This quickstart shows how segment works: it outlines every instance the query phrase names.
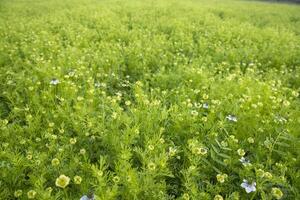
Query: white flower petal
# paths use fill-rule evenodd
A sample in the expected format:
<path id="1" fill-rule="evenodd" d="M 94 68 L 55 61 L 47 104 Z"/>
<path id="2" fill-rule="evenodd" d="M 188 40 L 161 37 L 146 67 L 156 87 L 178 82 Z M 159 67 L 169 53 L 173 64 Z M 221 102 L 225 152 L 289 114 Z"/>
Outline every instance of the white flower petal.
<path id="1" fill-rule="evenodd" d="M 244 182 L 244 183 L 241 184 L 242 189 L 243 188 L 247 188 L 248 184 Z"/>
<path id="2" fill-rule="evenodd" d="M 91 200 L 85 195 L 81 197 L 80 200 Z"/>
<path id="3" fill-rule="evenodd" d="M 252 189 L 248 187 L 245 188 L 245 189 L 247 193 L 248 193 L 252 192 Z"/>

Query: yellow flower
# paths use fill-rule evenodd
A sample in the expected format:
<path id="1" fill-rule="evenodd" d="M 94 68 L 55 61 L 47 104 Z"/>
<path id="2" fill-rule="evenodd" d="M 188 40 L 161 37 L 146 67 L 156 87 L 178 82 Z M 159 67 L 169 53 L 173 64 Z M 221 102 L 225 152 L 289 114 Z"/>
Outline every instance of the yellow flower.
<path id="1" fill-rule="evenodd" d="M 56 180 L 55 184 L 56 184 L 57 187 L 64 188 L 69 184 L 70 180 L 70 178 L 64 175 L 60 175 Z"/>
<path id="2" fill-rule="evenodd" d="M 36 196 L 36 191 L 32 190 L 30 190 L 27 194 L 28 198 L 30 199 L 34 199 Z"/>
<path id="3" fill-rule="evenodd" d="M 262 178 L 263 178 L 265 173 L 264 170 L 260 169 L 259 168 L 256 172 L 257 176 L 261 177 Z"/>
<path id="4" fill-rule="evenodd" d="M 264 174 L 264 178 L 265 177 L 269 179 L 271 179 L 273 177 L 271 173 L 269 172 L 265 172 Z"/>
<path id="5" fill-rule="evenodd" d="M 4 121 L 3 119 L 3 124 L 6 125 L 8 124 L 8 120 L 6 118 Z"/>
<path id="6" fill-rule="evenodd" d="M 207 117 L 203 117 L 201 118 L 203 122 L 207 122 Z"/>
<path id="7" fill-rule="evenodd" d="M 156 165 L 155 164 L 151 162 L 151 163 L 148 164 L 148 168 L 153 171 L 154 169 L 155 171 Z"/>
<path id="8" fill-rule="evenodd" d="M 228 145 L 229 144 L 225 141 L 221 141 L 221 145 L 224 147 L 227 147 Z"/>
<path id="9" fill-rule="evenodd" d="M 250 137 L 246 140 L 250 143 L 254 143 L 254 139 L 251 137 Z"/>
<path id="10" fill-rule="evenodd" d="M 196 167 L 192 165 L 192 166 L 189 167 L 189 170 L 192 171 L 196 169 Z"/>
<path id="11" fill-rule="evenodd" d="M 18 190 L 14 192 L 14 196 L 16 197 L 20 197 L 22 194 L 23 193 L 22 190 Z"/>
<path id="12" fill-rule="evenodd" d="M 104 176 L 103 175 L 103 170 L 102 172 L 101 170 L 97 172 L 97 175 L 100 177 Z"/>
<path id="13" fill-rule="evenodd" d="M 78 96 L 77 99 L 77 101 L 82 101 L 84 98 L 82 96 Z"/>
<path id="14" fill-rule="evenodd" d="M 281 199 L 283 195 L 282 191 L 278 188 L 274 187 L 276 188 L 272 188 L 272 192 L 271 192 L 274 197 L 279 200 L 280 199 Z"/>
<path id="15" fill-rule="evenodd" d="M 51 162 L 52 166 L 56 166 L 60 164 L 60 163 L 59 159 L 55 158 L 54 159 L 53 158 Z"/>
<path id="16" fill-rule="evenodd" d="M 223 197 L 220 195 L 216 195 L 214 198 L 214 200 L 223 200 Z"/>
<path id="17" fill-rule="evenodd" d="M 118 176 L 114 176 L 113 179 L 114 182 L 117 183 L 121 180 L 120 179 Z"/>
<path id="18" fill-rule="evenodd" d="M 169 147 L 169 156 L 171 156 L 171 157 L 176 155 L 177 150 L 175 148 L 171 147 Z"/>
<path id="19" fill-rule="evenodd" d="M 152 145 L 148 145 L 148 149 L 151 151 L 154 150 L 154 146 Z"/>
<path id="20" fill-rule="evenodd" d="M 125 179 L 129 182 L 131 182 L 132 179 L 131 176 L 127 176 L 127 179 Z"/>
<path id="21" fill-rule="evenodd" d="M 74 178 L 74 183 L 76 184 L 80 184 L 82 182 L 82 178 L 81 177 L 76 175 Z"/>
<path id="22" fill-rule="evenodd" d="M 298 97 L 299 95 L 300 94 L 296 91 L 293 91 L 292 94 L 294 97 Z"/>
<path id="23" fill-rule="evenodd" d="M 238 155 L 243 156 L 245 155 L 245 151 L 242 149 L 238 149 L 237 151 Z"/>
<path id="24" fill-rule="evenodd" d="M 162 145 L 165 141 L 163 138 L 160 138 L 159 140 Z"/>
<path id="25" fill-rule="evenodd" d="M 70 141 L 70 142 L 73 146 L 77 141 L 77 139 L 75 138 L 71 138 Z"/>
<path id="26" fill-rule="evenodd" d="M 286 100 L 284 100 L 283 103 L 284 106 L 288 107 L 290 104 L 290 102 Z"/>
<path id="27" fill-rule="evenodd" d="M 233 142 L 238 143 L 238 139 L 236 139 L 234 135 L 230 135 L 230 138 Z"/>
<path id="28" fill-rule="evenodd" d="M 206 94 L 205 94 L 202 96 L 204 100 L 206 100 L 210 97 Z"/>
<path id="29" fill-rule="evenodd" d="M 112 113 L 112 118 L 115 119 L 117 118 L 117 113 L 115 112 Z"/>
<path id="30" fill-rule="evenodd" d="M 48 187 L 47 189 L 46 187 L 46 191 L 49 193 L 51 193 L 53 191 L 52 187 Z"/>
<path id="31" fill-rule="evenodd" d="M 32 119 L 33 118 L 31 114 L 27 114 L 29 115 L 26 115 L 26 118 L 28 121 Z"/>
<path id="32" fill-rule="evenodd" d="M 80 154 L 83 155 L 87 152 L 86 151 L 83 147 L 81 150 L 80 148 Z"/>
<path id="33" fill-rule="evenodd" d="M 189 200 L 190 198 L 188 193 L 184 193 L 183 195 L 183 199 L 185 200 Z"/>
<path id="34" fill-rule="evenodd" d="M 223 183 L 225 182 L 225 179 L 229 176 L 226 174 L 218 174 L 216 177 L 218 182 Z"/>
<path id="35" fill-rule="evenodd" d="M 31 160 L 32 159 L 32 155 L 30 154 L 29 154 L 26 156 L 28 160 Z"/>
<path id="36" fill-rule="evenodd" d="M 207 153 L 207 149 L 202 147 L 198 147 L 200 148 L 196 148 L 192 151 L 196 154 L 201 155 L 206 155 Z"/>
<path id="37" fill-rule="evenodd" d="M 198 112 L 194 110 L 192 110 L 191 113 L 191 115 L 196 116 L 198 116 Z"/>

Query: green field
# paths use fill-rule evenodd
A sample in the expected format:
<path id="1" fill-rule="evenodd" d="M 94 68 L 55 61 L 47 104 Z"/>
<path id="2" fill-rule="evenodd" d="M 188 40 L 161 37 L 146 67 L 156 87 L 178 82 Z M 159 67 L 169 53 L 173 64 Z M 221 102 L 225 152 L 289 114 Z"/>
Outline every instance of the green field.
<path id="1" fill-rule="evenodd" d="M 234 0 L 23 0 L 0 0 L 0 200 L 24 199 L 50 200 L 54 199 L 87 200 L 93 196 L 98 200 L 239 200 L 300 199 L 300 5 Z"/>

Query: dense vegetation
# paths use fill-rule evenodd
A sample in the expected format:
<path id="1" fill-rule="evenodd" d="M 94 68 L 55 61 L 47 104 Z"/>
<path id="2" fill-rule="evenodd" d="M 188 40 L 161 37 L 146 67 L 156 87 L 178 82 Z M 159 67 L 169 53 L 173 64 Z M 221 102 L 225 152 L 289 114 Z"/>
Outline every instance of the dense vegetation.
<path id="1" fill-rule="evenodd" d="M 0 199 L 87 199 L 94 195 L 98 199 L 150 200 L 159 199 L 242 199 L 300 199 L 300 160 L 299 156 L 300 114 L 299 90 L 300 86 L 300 7 L 295 5 L 271 4 L 261 2 L 194 0 L 187 1 L 173 0 L 114 1 L 98 0 L 0 0 L 0 195 Z"/>

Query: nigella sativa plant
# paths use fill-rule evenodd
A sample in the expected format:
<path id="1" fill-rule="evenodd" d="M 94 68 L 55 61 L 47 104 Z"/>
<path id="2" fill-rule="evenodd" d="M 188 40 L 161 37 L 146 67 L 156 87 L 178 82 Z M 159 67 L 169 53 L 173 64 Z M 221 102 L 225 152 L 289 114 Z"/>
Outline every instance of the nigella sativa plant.
<path id="1" fill-rule="evenodd" d="M 244 157 L 242 157 L 238 160 L 245 166 L 250 166 L 251 165 L 250 160 Z"/>
<path id="2" fill-rule="evenodd" d="M 51 85 L 55 85 L 59 84 L 59 80 L 55 78 L 53 78 L 50 82 Z"/>
<path id="3" fill-rule="evenodd" d="M 286 123 L 287 121 L 288 120 L 281 116 L 275 116 L 275 120 L 278 122 L 282 123 Z"/>
<path id="4" fill-rule="evenodd" d="M 93 85 L 97 88 L 99 88 L 101 85 L 101 83 L 98 82 Z"/>
<path id="5" fill-rule="evenodd" d="M 83 196 L 79 199 L 82 200 L 95 200 L 94 195 L 93 195 L 90 197 L 89 197 L 86 195 Z"/>
<path id="6" fill-rule="evenodd" d="M 202 107 L 205 109 L 208 109 L 209 107 L 208 103 L 204 103 Z"/>
<path id="7" fill-rule="evenodd" d="M 252 182 L 251 184 L 245 179 L 244 179 L 242 184 L 241 185 L 242 189 L 243 187 L 247 193 L 255 192 L 256 190 L 256 182 Z"/>
<path id="8" fill-rule="evenodd" d="M 233 115 L 229 115 L 225 117 L 227 118 L 226 119 L 233 122 L 237 122 L 237 117 Z"/>

